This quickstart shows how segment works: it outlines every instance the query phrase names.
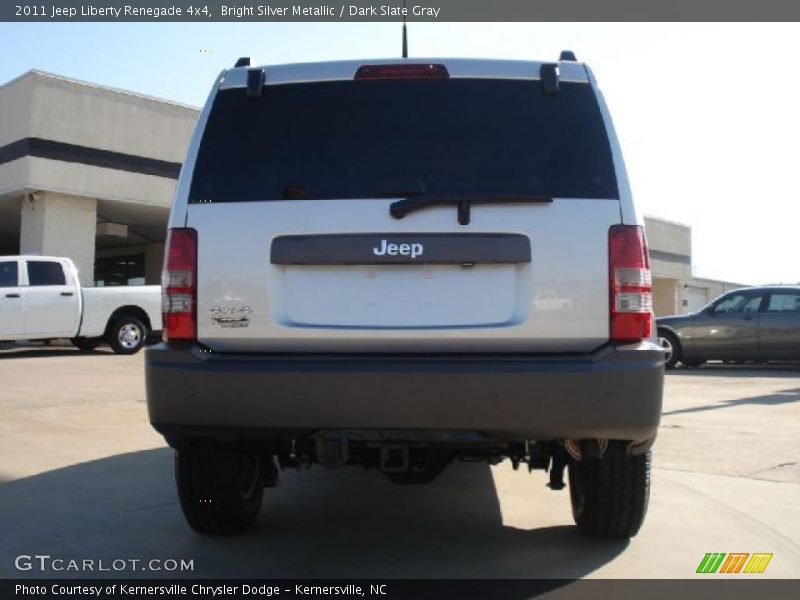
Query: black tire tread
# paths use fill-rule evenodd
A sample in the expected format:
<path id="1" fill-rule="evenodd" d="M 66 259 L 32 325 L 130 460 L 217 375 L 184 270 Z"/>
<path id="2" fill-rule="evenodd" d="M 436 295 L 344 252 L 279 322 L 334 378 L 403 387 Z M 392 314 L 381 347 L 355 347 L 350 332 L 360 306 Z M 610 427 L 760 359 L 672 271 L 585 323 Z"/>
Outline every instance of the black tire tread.
<path id="1" fill-rule="evenodd" d="M 580 484 L 584 494 L 584 505 L 577 508 L 575 495 L 571 494 L 576 524 L 586 534 L 591 537 L 610 539 L 622 539 L 636 536 L 644 520 L 649 502 L 651 451 L 639 456 L 625 455 L 623 447 L 610 445 L 609 449 L 601 460 L 589 460 L 573 463 L 570 467 L 570 486 L 574 487 L 574 477 L 580 477 Z"/>
<path id="2" fill-rule="evenodd" d="M 263 486 L 258 486 L 253 501 L 248 503 L 243 500 L 240 492 L 239 469 L 240 452 L 217 447 L 196 447 L 176 451 L 176 479 L 180 504 L 189 525 L 197 532 L 211 534 L 234 534 L 243 531 L 256 519 L 260 510 L 263 492 Z"/>

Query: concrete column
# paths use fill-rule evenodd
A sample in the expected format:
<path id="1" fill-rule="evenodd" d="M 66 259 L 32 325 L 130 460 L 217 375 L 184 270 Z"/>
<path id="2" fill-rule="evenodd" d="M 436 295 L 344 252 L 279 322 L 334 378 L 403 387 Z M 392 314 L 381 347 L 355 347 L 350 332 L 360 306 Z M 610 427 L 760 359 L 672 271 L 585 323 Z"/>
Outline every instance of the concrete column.
<path id="1" fill-rule="evenodd" d="M 145 276 L 146 284 L 151 285 L 160 285 L 163 265 L 165 244 L 161 243 L 151 243 L 146 246 L 145 251 Z"/>
<path id="2" fill-rule="evenodd" d="M 26 196 L 22 203 L 21 212 L 20 241 L 20 254 L 29 254 L 68 257 L 76 264 L 81 285 L 94 286 L 95 237 L 96 229 L 96 199 L 52 192 L 37 192 Z"/>

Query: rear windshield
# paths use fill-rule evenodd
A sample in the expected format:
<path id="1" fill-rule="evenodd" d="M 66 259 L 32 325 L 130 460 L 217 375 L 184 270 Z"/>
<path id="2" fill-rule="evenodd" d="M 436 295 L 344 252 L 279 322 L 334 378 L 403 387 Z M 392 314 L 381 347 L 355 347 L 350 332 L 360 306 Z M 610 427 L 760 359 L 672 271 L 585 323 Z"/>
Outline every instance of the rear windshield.
<path id="1" fill-rule="evenodd" d="M 451 79 L 427 81 L 351 81 L 266 86 L 259 100 L 248 99 L 244 89 L 221 90 L 216 96 L 199 150 L 190 191 L 190 202 L 216 202 L 297 199 L 369 198 L 425 192 L 438 195 L 539 195 L 555 197 L 618 198 L 617 186 L 607 135 L 593 90 L 585 83 L 561 83 L 557 96 L 544 96 L 539 81 L 476 79 Z"/>

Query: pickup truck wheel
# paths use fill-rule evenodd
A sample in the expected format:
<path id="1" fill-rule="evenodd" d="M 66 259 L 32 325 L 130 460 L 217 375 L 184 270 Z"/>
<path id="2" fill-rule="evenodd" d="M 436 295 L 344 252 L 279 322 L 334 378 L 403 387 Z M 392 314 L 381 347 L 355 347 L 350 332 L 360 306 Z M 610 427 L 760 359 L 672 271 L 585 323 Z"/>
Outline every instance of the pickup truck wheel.
<path id="1" fill-rule="evenodd" d="M 209 534 L 234 534 L 244 530 L 256 519 L 261 507 L 264 483 L 262 477 L 262 462 L 259 453 L 232 448 L 213 446 L 204 446 L 176 450 L 176 481 L 181 507 L 188 523 L 197 532 Z"/>
<path id="2" fill-rule="evenodd" d="M 658 333 L 658 341 L 664 350 L 665 354 L 665 368 L 669 369 L 674 368 L 681 358 L 681 348 L 676 336 L 668 331 L 660 330 Z"/>
<path id="3" fill-rule="evenodd" d="M 120 354 L 133 354 L 139 351 L 146 341 L 148 332 L 146 327 L 138 318 L 131 316 L 124 316 L 115 320 L 111 326 L 108 333 L 108 341 L 115 353 Z"/>
<path id="4" fill-rule="evenodd" d="M 104 341 L 99 338 L 72 338 L 71 342 L 74 347 L 83 352 L 86 352 L 94 350 Z"/>
<path id="5" fill-rule="evenodd" d="M 637 456 L 626 456 L 624 445 L 611 443 L 602 459 L 572 461 L 569 467 L 569 485 L 573 514 L 576 524 L 583 533 L 593 538 L 620 539 L 632 537 L 638 532 L 644 519 L 649 501 L 651 452 Z"/>

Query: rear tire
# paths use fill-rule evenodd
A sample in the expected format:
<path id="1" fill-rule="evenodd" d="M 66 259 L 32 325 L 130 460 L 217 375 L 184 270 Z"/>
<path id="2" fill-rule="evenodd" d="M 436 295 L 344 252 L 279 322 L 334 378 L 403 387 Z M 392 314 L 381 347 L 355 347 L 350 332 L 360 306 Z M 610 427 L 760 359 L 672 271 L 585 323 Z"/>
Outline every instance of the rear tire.
<path id="1" fill-rule="evenodd" d="M 143 324 L 141 320 L 133 316 L 123 315 L 115 320 L 108 329 L 107 340 L 115 353 L 128 355 L 137 353 L 144 345 L 148 335 L 147 327 Z"/>
<path id="2" fill-rule="evenodd" d="M 187 521 L 194 530 L 206 534 L 233 534 L 242 532 L 256 519 L 260 511 L 263 494 L 262 461 L 259 453 L 233 447 L 207 445 L 176 450 L 176 481 L 181 507 Z"/>
<path id="3" fill-rule="evenodd" d="M 665 368 L 670 369 L 674 368 L 681 358 L 681 353 L 682 355 L 680 344 L 675 335 L 668 331 L 662 330 L 658 330 L 658 341 L 664 350 L 665 352 Z"/>
<path id="4" fill-rule="evenodd" d="M 569 486 L 574 520 L 581 531 L 589 537 L 608 539 L 625 539 L 636 535 L 644 520 L 649 500 L 651 451 L 639 456 L 625 455 L 625 445 L 612 441 L 602 459 L 572 461 L 569 466 Z"/>

